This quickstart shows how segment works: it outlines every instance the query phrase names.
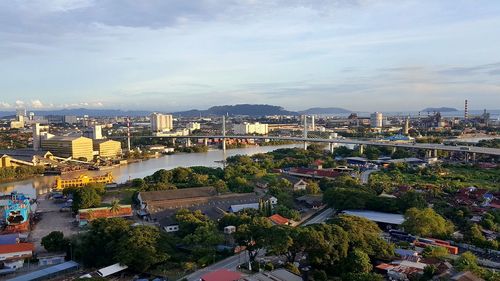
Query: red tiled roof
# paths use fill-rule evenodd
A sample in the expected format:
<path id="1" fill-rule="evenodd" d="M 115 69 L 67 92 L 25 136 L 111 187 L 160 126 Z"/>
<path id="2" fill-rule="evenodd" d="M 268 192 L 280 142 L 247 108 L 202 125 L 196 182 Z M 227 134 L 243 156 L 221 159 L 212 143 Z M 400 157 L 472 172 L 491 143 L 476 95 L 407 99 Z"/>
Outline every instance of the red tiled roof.
<path id="1" fill-rule="evenodd" d="M 377 269 L 386 270 L 393 268 L 394 268 L 394 265 L 389 264 L 385 263 L 383 263 L 376 266 Z"/>
<path id="2" fill-rule="evenodd" d="M 289 220 L 287 218 L 283 217 L 282 216 L 278 214 L 275 214 L 269 217 L 269 219 L 274 223 L 278 225 L 284 225 L 289 223 Z"/>
<path id="3" fill-rule="evenodd" d="M 203 281 L 236 281 L 240 279 L 241 275 L 240 273 L 235 272 L 223 269 L 220 270 L 208 273 L 202 276 L 201 279 Z"/>
<path id="4" fill-rule="evenodd" d="M 120 206 L 120 209 L 113 213 L 109 207 L 104 208 L 84 209 L 79 211 L 79 214 L 80 220 L 91 220 L 99 218 L 103 218 L 122 217 L 132 216 L 132 211 L 131 206 Z M 91 216 L 89 216 L 89 211 L 91 212 Z"/>
<path id="5" fill-rule="evenodd" d="M 0 245 L 0 254 L 13 253 L 19 252 L 32 251 L 34 250 L 34 246 L 33 243 L 16 243 L 18 244 L 14 244 Z"/>

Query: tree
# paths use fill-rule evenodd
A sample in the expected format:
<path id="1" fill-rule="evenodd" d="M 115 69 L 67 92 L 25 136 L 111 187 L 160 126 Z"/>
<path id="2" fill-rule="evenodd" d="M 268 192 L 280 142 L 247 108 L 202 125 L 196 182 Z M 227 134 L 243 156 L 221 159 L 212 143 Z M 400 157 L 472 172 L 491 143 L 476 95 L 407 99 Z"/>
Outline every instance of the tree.
<path id="1" fill-rule="evenodd" d="M 303 251 L 306 255 L 309 262 L 312 266 L 319 268 L 328 268 L 337 264 L 347 256 L 349 245 L 348 233 L 337 225 L 322 224 L 306 227 L 305 229 L 301 234 L 301 239 L 304 244 L 303 247 Z"/>
<path id="2" fill-rule="evenodd" d="M 404 193 L 399 199 L 399 209 L 404 212 L 405 211 L 411 208 L 415 208 L 422 209 L 426 207 L 427 207 L 427 203 L 423 196 L 419 193 L 412 191 L 411 191 Z"/>
<path id="3" fill-rule="evenodd" d="M 420 279 L 420 280 L 424 281 L 431 280 L 434 275 L 435 275 L 437 271 L 437 267 L 435 265 L 431 264 L 426 266 L 425 267 L 423 273 Z"/>
<path id="4" fill-rule="evenodd" d="M 318 194 L 321 190 L 317 182 L 313 181 L 310 181 L 307 186 L 306 189 L 308 194 Z"/>
<path id="5" fill-rule="evenodd" d="M 422 255 L 427 258 L 434 258 L 443 259 L 449 255 L 448 251 L 446 248 L 438 246 L 429 246 L 423 249 Z"/>
<path id="6" fill-rule="evenodd" d="M 346 259 L 344 260 L 343 264 L 343 272 L 362 273 L 366 273 L 371 271 L 373 267 L 370 260 L 369 256 L 363 251 L 360 249 L 356 248 L 349 252 L 349 253 Z"/>
<path id="7" fill-rule="evenodd" d="M 142 272 L 148 269 L 153 265 L 166 261 L 169 257 L 165 252 L 158 248 L 158 242 L 160 238 L 160 232 L 157 228 L 149 226 L 136 226 L 129 229 L 126 235 L 121 238 L 118 243 L 118 250 L 115 258 L 121 263 L 128 265 L 129 267 L 138 271 Z"/>
<path id="8" fill-rule="evenodd" d="M 472 253 L 468 251 L 463 253 L 455 260 L 454 264 L 457 270 L 460 271 L 476 271 L 479 267 L 477 263 L 477 257 Z"/>
<path id="9" fill-rule="evenodd" d="M 364 218 L 346 215 L 341 215 L 332 220 L 332 223 L 341 227 L 348 235 L 348 240 L 350 249 L 354 249 L 357 248 L 362 250 L 371 257 L 389 257 L 393 255 L 394 251 L 393 246 L 381 238 L 381 231 L 377 224 Z"/>
<path id="10" fill-rule="evenodd" d="M 111 213 L 115 214 L 119 212 L 121 208 L 119 201 L 120 200 L 115 199 L 111 202 L 110 211 Z"/>
<path id="11" fill-rule="evenodd" d="M 73 237 L 72 244 L 74 247 L 74 252 L 76 259 L 83 262 L 87 266 L 95 267 L 106 266 L 110 264 L 110 262 L 118 262 L 116 256 L 120 247 L 119 243 L 123 238 L 128 236 L 130 228 L 130 224 L 127 220 L 120 218 L 116 218 L 104 219 L 100 218 L 92 221 L 89 226 L 88 231 L 79 234 Z"/>
<path id="12" fill-rule="evenodd" d="M 143 191 L 141 190 L 146 190 L 147 186 L 146 182 L 142 179 L 140 178 L 136 178 L 131 181 L 131 186 L 134 188 L 138 188 L 136 189 Z"/>
<path id="13" fill-rule="evenodd" d="M 411 208 L 406 211 L 404 216 L 405 220 L 402 226 L 408 232 L 416 235 L 423 236 L 431 236 L 441 238 L 445 238 L 449 236 L 453 231 L 454 227 L 452 223 L 446 220 L 438 214 L 431 208 L 419 209 L 415 208 Z"/>
<path id="14" fill-rule="evenodd" d="M 265 247 L 267 244 L 272 223 L 266 218 L 262 217 L 256 217 L 248 224 L 244 224 L 239 226 L 235 234 L 235 238 L 239 245 L 245 246 L 248 252 L 249 258 L 252 263 L 255 259 L 259 250 Z"/>
<path id="15" fill-rule="evenodd" d="M 101 202 L 101 198 L 94 188 L 82 187 L 77 190 L 74 194 L 73 202 L 72 207 L 75 212 L 79 210 L 80 209 L 85 209 L 99 206 Z"/>
<path id="16" fill-rule="evenodd" d="M 344 281 L 383 281 L 385 280 L 382 275 L 374 273 L 348 273 L 344 275 L 343 274 L 342 279 Z"/>
<path id="17" fill-rule="evenodd" d="M 49 252 L 59 252 L 64 251 L 66 250 L 69 243 L 68 239 L 64 238 L 64 234 L 60 231 L 52 231 L 52 232 L 47 235 L 47 236 L 43 237 L 41 241 L 41 245 Z"/>

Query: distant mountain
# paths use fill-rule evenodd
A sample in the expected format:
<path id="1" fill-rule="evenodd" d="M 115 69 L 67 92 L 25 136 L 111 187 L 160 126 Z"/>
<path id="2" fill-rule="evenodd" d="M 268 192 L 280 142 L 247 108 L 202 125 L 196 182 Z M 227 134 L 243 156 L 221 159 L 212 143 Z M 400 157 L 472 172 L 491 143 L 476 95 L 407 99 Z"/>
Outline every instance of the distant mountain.
<path id="1" fill-rule="evenodd" d="M 298 115 L 297 112 L 288 111 L 281 107 L 277 106 L 262 104 L 239 104 L 237 105 L 232 105 L 214 106 L 206 110 L 193 110 L 177 112 L 172 113 L 176 116 L 190 117 L 199 116 L 203 116 L 216 115 L 218 116 L 227 114 L 232 115 L 260 116 L 273 115 Z"/>
<path id="2" fill-rule="evenodd" d="M 117 116 L 143 116 L 148 115 L 153 111 L 128 111 L 109 109 L 91 109 L 79 108 L 77 109 L 70 109 L 48 110 L 29 110 L 29 112 L 34 112 L 36 116 L 54 115 L 58 115 L 81 116 L 86 115 L 98 117 Z M 0 111 L 0 117 L 11 116 L 15 116 L 15 111 Z"/>
<path id="3" fill-rule="evenodd" d="M 320 107 L 316 107 L 314 108 L 310 108 L 299 112 L 299 113 L 304 114 L 347 114 L 353 112 L 351 111 L 346 109 L 335 107 L 322 108 Z"/>
<path id="4" fill-rule="evenodd" d="M 450 112 L 459 111 L 456 108 L 444 107 L 435 108 L 433 107 L 429 107 L 424 109 L 420 111 L 423 112 Z"/>

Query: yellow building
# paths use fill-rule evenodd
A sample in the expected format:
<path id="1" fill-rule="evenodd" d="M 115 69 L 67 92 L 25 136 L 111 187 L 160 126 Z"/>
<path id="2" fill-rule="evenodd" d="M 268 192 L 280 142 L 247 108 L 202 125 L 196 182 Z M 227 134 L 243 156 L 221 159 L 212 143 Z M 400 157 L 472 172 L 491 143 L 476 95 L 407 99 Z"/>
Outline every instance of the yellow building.
<path id="1" fill-rule="evenodd" d="M 111 173 L 106 173 L 106 174 L 93 177 L 89 177 L 88 175 L 81 175 L 75 178 L 71 179 L 62 179 L 61 177 L 57 177 L 56 179 L 55 188 L 57 189 L 61 189 L 69 187 L 81 187 L 94 183 L 99 183 L 104 184 L 113 183 L 113 177 Z"/>
<path id="2" fill-rule="evenodd" d="M 92 139 L 81 137 L 59 136 L 55 136 L 48 139 L 41 139 L 41 145 L 42 149 L 50 151 L 56 156 L 61 157 L 71 157 L 74 159 L 84 159 L 87 161 L 91 161 L 93 158 L 93 144 Z"/>
<path id="3" fill-rule="evenodd" d="M 121 142 L 116 141 L 112 140 L 94 140 L 93 145 L 93 147 L 94 151 L 98 151 L 99 156 L 102 158 L 116 158 L 121 156 L 122 152 L 121 146 Z"/>

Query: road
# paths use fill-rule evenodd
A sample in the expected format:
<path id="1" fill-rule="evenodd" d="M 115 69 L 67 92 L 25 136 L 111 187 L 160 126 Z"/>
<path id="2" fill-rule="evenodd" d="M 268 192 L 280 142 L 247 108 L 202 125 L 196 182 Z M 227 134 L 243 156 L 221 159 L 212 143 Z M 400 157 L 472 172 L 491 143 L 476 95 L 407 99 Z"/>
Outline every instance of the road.
<path id="1" fill-rule="evenodd" d="M 178 280 L 185 278 L 189 281 L 199 281 L 203 275 L 210 272 L 222 269 L 232 270 L 233 271 L 237 271 L 237 266 L 244 262 L 248 262 L 248 254 L 246 250 L 236 255 L 229 257 L 223 260 L 199 270 Z"/>
<path id="2" fill-rule="evenodd" d="M 370 174 L 374 172 L 378 171 L 378 169 L 370 169 L 372 170 L 367 170 L 361 173 L 360 176 L 361 183 L 366 184 L 368 183 Z"/>
<path id="3" fill-rule="evenodd" d="M 326 209 L 311 219 L 303 224 L 301 225 L 304 226 L 308 226 L 308 225 L 321 223 L 325 221 L 330 218 L 334 211 L 332 208 L 328 208 Z"/>
<path id="4" fill-rule="evenodd" d="M 364 145 L 377 146 L 396 147 L 417 149 L 434 150 L 450 151 L 466 153 L 486 154 L 489 155 L 500 156 L 500 148 L 490 148 L 474 146 L 456 146 L 440 144 L 424 143 L 398 143 L 376 140 L 362 140 L 358 139 L 336 138 L 332 139 L 326 138 L 315 138 L 293 137 L 269 136 L 252 136 L 232 135 L 187 136 L 133 136 L 133 138 L 152 138 L 175 139 L 187 138 L 191 139 L 251 139 L 284 140 L 300 142 L 307 142 L 330 143 L 345 144 Z M 128 138 L 125 136 L 113 136 L 112 139 L 123 139 Z"/>

